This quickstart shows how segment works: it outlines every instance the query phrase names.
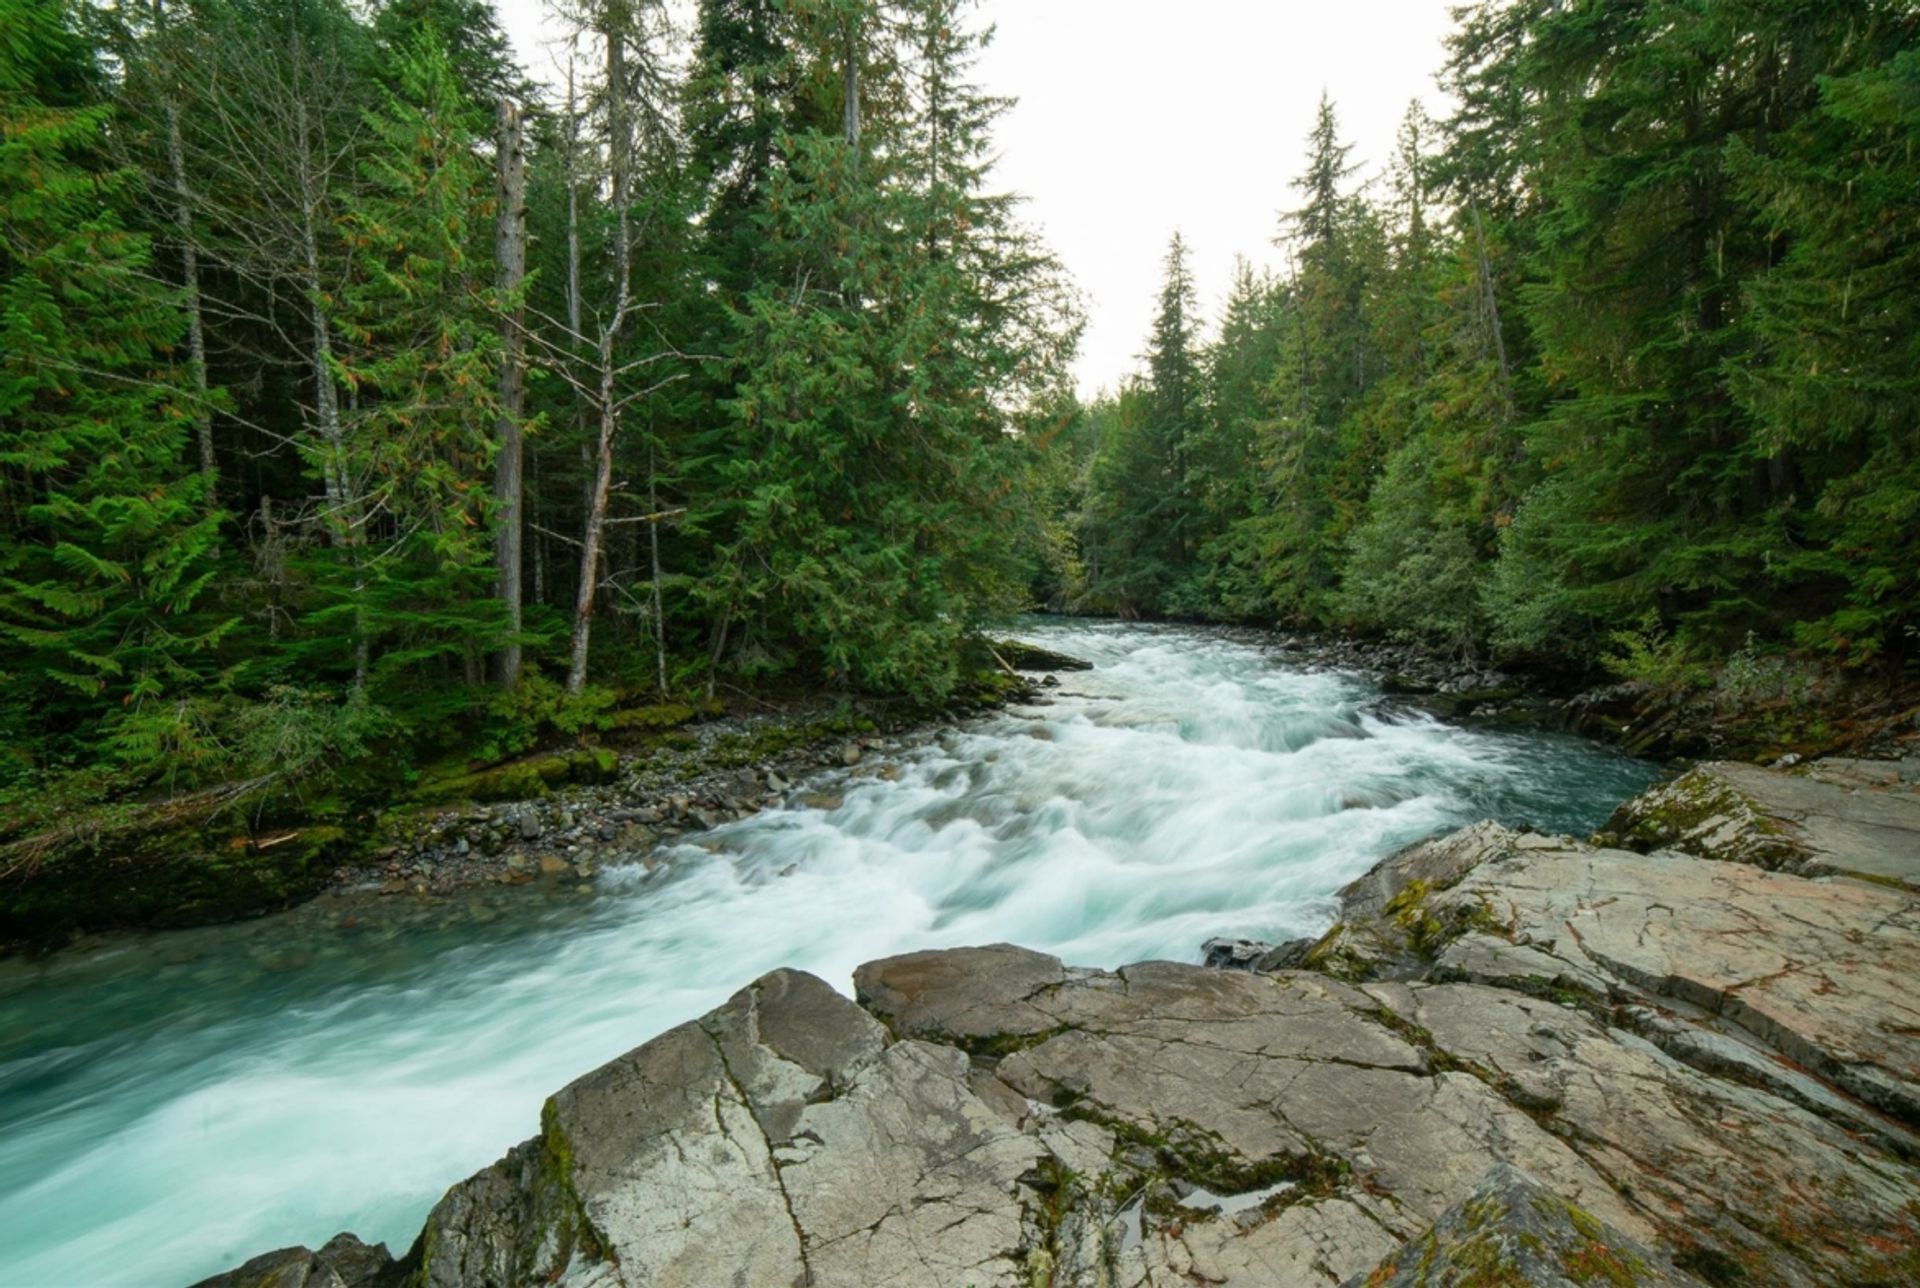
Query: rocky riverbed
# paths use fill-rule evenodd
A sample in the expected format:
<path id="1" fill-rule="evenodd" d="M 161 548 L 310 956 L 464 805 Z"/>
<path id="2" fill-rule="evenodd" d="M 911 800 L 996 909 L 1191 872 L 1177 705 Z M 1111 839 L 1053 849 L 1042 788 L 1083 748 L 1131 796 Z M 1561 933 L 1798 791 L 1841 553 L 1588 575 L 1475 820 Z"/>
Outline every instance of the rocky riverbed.
<path id="1" fill-rule="evenodd" d="M 334 870 L 331 895 L 445 895 L 466 887 L 590 879 L 604 868 L 623 865 L 655 866 L 654 851 L 767 809 L 837 809 L 848 786 L 897 776 L 900 758 L 941 735 L 950 725 L 1010 699 L 1043 707 L 1060 681 L 1052 672 L 1086 665 L 1051 651 L 1025 645 L 1011 661 L 1021 678 L 993 695 L 954 703 L 940 720 L 914 720 L 886 730 L 870 719 L 803 709 L 732 715 L 685 725 L 670 745 L 622 754 L 607 750 L 581 781 L 495 801 L 462 800 L 396 810 L 378 823 L 383 836 L 373 862 L 344 864 Z"/>
<path id="2" fill-rule="evenodd" d="M 905 954 L 861 966 L 850 999 L 810 974 L 781 970 L 559 1091 L 547 1103 L 535 1136 L 448 1193 L 401 1259 L 352 1239 L 267 1254 L 208 1284 L 364 1287 L 387 1284 L 1250 1285 L 1528 1284 L 1902 1285 L 1920 1280 L 1920 883 L 1920 797 L 1909 765 L 1887 762 L 1770 771 L 1705 769 L 1712 782 L 1652 793 L 1622 811 L 1602 845 L 1478 824 L 1400 851 L 1343 891 L 1338 923 L 1275 970 L 1221 970 L 1159 962 L 1095 971 L 1010 945 Z"/>

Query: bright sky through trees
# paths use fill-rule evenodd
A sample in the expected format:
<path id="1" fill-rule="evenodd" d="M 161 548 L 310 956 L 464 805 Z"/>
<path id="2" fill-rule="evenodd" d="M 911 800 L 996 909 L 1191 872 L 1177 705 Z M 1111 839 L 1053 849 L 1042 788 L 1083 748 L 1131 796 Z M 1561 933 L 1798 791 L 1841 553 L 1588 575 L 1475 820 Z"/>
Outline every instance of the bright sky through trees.
<path id="1" fill-rule="evenodd" d="M 1204 316 L 1216 322 L 1237 254 L 1281 270 L 1285 255 L 1272 245 L 1279 211 L 1297 204 L 1291 185 L 1321 91 L 1330 94 L 1367 177 L 1381 171 L 1408 99 L 1417 93 L 1437 119 L 1445 113 L 1432 75 L 1441 64 L 1450 0 L 1354 0 L 1336 5 L 1228 0 L 983 0 L 976 12 L 998 29 L 980 73 L 987 88 L 1019 97 L 1018 105 L 999 126 L 1002 185 L 1029 197 L 1028 211 L 1088 298 L 1088 324 L 1075 370 L 1083 395 L 1114 384 L 1135 366 L 1159 293 L 1159 259 L 1175 226 L 1185 235 Z M 539 43 L 550 30 L 549 0 L 497 0 L 502 22 L 536 76 L 547 64 Z"/>

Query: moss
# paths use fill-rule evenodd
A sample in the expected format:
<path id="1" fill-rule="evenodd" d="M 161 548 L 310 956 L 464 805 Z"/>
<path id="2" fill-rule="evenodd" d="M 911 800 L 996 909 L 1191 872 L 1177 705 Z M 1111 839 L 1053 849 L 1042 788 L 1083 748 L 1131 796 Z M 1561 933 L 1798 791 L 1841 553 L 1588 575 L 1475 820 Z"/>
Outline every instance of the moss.
<path id="1" fill-rule="evenodd" d="M 609 732 L 629 734 L 659 734 L 666 731 L 678 729 L 701 720 L 716 718 L 725 714 L 725 706 L 715 699 L 704 699 L 699 701 L 654 703 L 623 708 L 610 713 L 602 723 Z"/>
<path id="2" fill-rule="evenodd" d="M 604 746 L 539 753 L 479 770 L 428 778 L 414 790 L 413 800 L 430 803 L 468 800 L 479 802 L 526 800 L 548 795 L 553 789 L 572 783 L 605 783 L 616 777 L 620 768 L 618 754 Z"/>
<path id="3" fill-rule="evenodd" d="M 1044 1031 L 1025 1034 L 1007 1033 L 990 1035 L 985 1037 L 949 1038 L 946 1039 L 971 1056 L 994 1062 L 1016 1053 L 1039 1045 L 1067 1031 L 1069 1026 L 1061 1025 Z"/>
<path id="4" fill-rule="evenodd" d="M 1469 903 L 1459 902 L 1436 911 L 1429 903 L 1434 888 L 1429 881 L 1417 879 L 1410 882 L 1385 905 L 1384 913 L 1404 937 L 1410 950 L 1429 962 L 1437 957 L 1446 945 L 1466 934 L 1477 931 L 1511 939 L 1511 928 L 1499 918 L 1487 900 L 1479 899 Z"/>
<path id="5" fill-rule="evenodd" d="M 527 1260 L 523 1282 L 551 1281 L 560 1277 L 576 1254 L 593 1261 L 610 1260 L 610 1245 L 589 1220 L 572 1180 L 577 1166 L 573 1144 L 559 1121 L 556 1100 L 550 1098 L 543 1104 L 537 1161 L 538 1179 L 533 1215 L 536 1227 L 521 1248 Z M 549 1265 L 534 1264 L 534 1259 L 551 1249 Z"/>

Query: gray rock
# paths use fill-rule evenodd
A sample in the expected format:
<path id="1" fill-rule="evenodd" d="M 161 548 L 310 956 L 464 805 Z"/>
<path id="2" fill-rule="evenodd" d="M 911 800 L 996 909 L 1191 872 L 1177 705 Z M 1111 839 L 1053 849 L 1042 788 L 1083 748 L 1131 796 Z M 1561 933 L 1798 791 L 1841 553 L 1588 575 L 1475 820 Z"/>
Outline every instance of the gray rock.
<path id="1" fill-rule="evenodd" d="M 395 1275 L 397 1268 L 385 1244 L 367 1245 L 352 1234 L 343 1232 L 327 1242 L 318 1252 L 304 1247 L 290 1247 L 261 1255 L 232 1270 L 201 1281 L 192 1288 L 379 1288 Z"/>
<path id="2" fill-rule="evenodd" d="M 1703 857 L 1810 875 L 1858 875 L 1920 888 L 1920 792 L 1903 774 L 1902 763 L 1835 759 L 1803 765 L 1792 773 L 1729 762 L 1710 762 L 1621 806 L 1604 829 L 1639 850 L 1672 849 Z"/>
<path id="3" fill-rule="evenodd" d="M 1257 962 L 1273 950 L 1273 945 L 1258 941 L 1244 939 L 1214 938 L 1204 942 L 1201 947 L 1203 965 L 1210 969 L 1254 970 Z"/>

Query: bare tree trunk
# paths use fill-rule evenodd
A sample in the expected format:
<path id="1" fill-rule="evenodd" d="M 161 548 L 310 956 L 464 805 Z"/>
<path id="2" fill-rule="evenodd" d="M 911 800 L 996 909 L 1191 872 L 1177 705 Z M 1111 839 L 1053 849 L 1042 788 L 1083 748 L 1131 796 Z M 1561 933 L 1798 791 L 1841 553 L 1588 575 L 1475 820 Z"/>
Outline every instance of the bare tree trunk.
<path id="1" fill-rule="evenodd" d="M 513 636 L 496 657 L 497 680 L 510 689 L 519 683 L 523 650 L 517 638 L 522 629 L 523 535 L 523 453 L 522 418 L 525 394 L 525 366 L 524 307 L 515 299 L 524 278 L 526 253 L 524 160 L 520 112 L 510 98 L 502 96 L 498 103 L 499 129 L 497 156 L 499 183 L 496 246 L 499 289 L 512 306 L 503 317 L 495 480 L 495 555 L 499 596 L 506 611 L 508 629 Z"/>
<path id="2" fill-rule="evenodd" d="M 365 606 L 366 585 L 358 547 L 363 536 L 354 510 L 346 466 L 345 432 L 332 367 L 332 336 L 325 306 L 319 251 L 318 223 L 321 187 L 314 172 L 311 128 L 301 84 L 292 86 L 296 103 L 297 138 L 294 159 L 301 207 L 300 220 L 303 285 L 308 296 L 317 428 L 322 441 L 322 475 L 327 504 L 329 534 L 335 544 L 347 550 L 355 571 L 353 640 L 354 668 L 353 695 L 364 694 L 370 670 L 370 641 Z M 294 62 L 296 76 L 304 60 L 296 28 Z"/>
<path id="3" fill-rule="evenodd" d="M 850 150 L 857 154 L 860 146 L 861 126 L 859 41 L 856 19 L 849 17 L 845 23 L 843 64 L 844 88 L 844 135 Z"/>
<path id="4" fill-rule="evenodd" d="M 583 333 L 582 251 L 580 230 L 579 181 L 575 168 L 579 145 L 573 59 L 570 54 L 568 66 L 567 115 L 567 136 L 562 158 L 564 183 L 567 196 L 567 304 L 570 345 L 577 345 Z M 577 385 L 572 390 L 576 437 L 581 464 L 581 514 L 590 510 L 594 469 L 593 452 L 588 442 L 586 401 Z"/>
<path id="5" fill-rule="evenodd" d="M 660 549 L 659 527 L 661 522 L 657 488 L 657 471 L 655 449 L 650 443 L 648 455 L 648 473 L 649 513 L 654 516 L 649 522 L 651 596 L 656 642 L 656 658 L 658 691 L 663 698 L 668 692 L 662 579 L 663 573 Z"/>
<path id="6" fill-rule="evenodd" d="M 1501 393 L 1508 420 L 1512 420 L 1514 412 L 1511 384 L 1511 374 L 1498 311 L 1497 296 L 1491 274 L 1484 233 L 1477 201 L 1470 201 L 1470 207 L 1475 229 L 1482 300 L 1485 309 L 1497 359 L 1501 385 Z"/>
<path id="7" fill-rule="evenodd" d="M 631 136 L 627 118 L 624 7 L 606 23 L 610 196 L 616 215 L 614 254 L 615 291 L 612 315 L 600 330 L 598 401 L 599 425 L 594 472 L 583 529 L 580 571 L 570 645 L 568 692 L 579 693 L 586 683 L 592 618 L 594 613 L 619 418 L 615 386 L 619 337 L 630 306 L 631 272 L 631 232 L 629 208 Z"/>
<path id="8" fill-rule="evenodd" d="M 169 168 L 174 206 L 172 214 L 182 255 L 182 287 L 188 324 L 188 367 L 195 394 L 194 421 L 200 471 L 206 483 L 206 510 L 217 509 L 217 466 L 212 435 L 204 324 L 191 192 L 188 184 L 174 64 L 169 57 L 163 107 Z M 165 0 L 152 0 L 156 33 L 164 39 L 167 20 Z"/>
<path id="9" fill-rule="evenodd" d="M 318 193 L 311 167 L 305 105 L 299 104 L 300 137 L 295 160 L 302 203 L 301 219 L 302 285 L 308 297 L 311 338 L 310 364 L 315 385 L 315 423 L 323 444 L 322 479 L 336 541 L 351 540 L 344 458 L 344 432 L 332 369 L 332 338 L 325 308 L 316 228 Z"/>

